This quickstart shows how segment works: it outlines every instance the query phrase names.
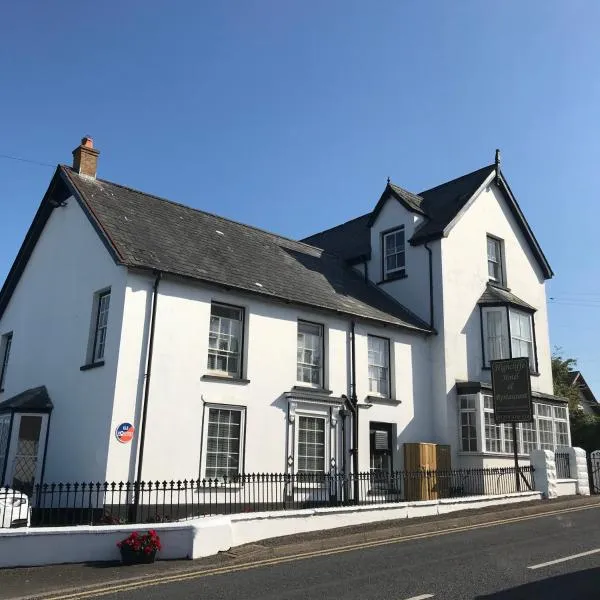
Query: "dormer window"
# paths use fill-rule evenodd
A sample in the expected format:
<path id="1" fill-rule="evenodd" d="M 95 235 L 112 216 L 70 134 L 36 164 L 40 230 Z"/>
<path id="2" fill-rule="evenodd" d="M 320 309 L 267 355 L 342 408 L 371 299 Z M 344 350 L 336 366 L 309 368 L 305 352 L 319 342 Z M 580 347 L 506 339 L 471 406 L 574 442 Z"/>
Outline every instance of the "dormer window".
<path id="1" fill-rule="evenodd" d="M 501 239 L 488 235 L 487 238 L 487 252 L 488 272 L 489 280 L 502 286 L 506 285 L 504 270 L 503 243 Z"/>
<path id="2" fill-rule="evenodd" d="M 403 225 L 395 229 L 382 234 L 383 256 L 383 279 L 386 280 L 404 277 L 406 275 L 405 246 L 405 229 Z"/>

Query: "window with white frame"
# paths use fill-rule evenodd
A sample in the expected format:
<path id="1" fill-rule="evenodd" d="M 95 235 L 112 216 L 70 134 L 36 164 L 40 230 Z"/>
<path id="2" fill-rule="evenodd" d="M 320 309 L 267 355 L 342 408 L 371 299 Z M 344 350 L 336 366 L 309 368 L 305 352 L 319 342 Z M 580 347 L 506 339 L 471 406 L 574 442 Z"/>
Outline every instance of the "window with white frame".
<path id="1" fill-rule="evenodd" d="M 502 425 L 495 423 L 493 407 L 493 401 L 491 396 L 484 395 L 484 425 L 485 429 L 484 446 L 484 450 L 488 452 L 494 452 L 498 453 L 502 452 Z"/>
<path id="2" fill-rule="evenodd" d="M 484 343 L 485 365 L 489 366 L 491 360 L 496 360 L 509 358 L 508 331 L 506 323 L 506 309 L 502 307 L 495 308 L 487 307 L 482 310 L 484 322 Z"/>
<path id="3" fill-rule="evenodd" d="M 241 408 L 232 408 L 224 406 L 207 406 L 206 423 L 204 435 L 205 439 L 204 450 L 204 478 L 211 479 L 233 478 L 241 473 L 245 410 Z"/>
<path id="4" fill-rule="evenodd" d="M 2 336 L 0 339 L 0 355 L 2 359 L 0 363 L 0 391 L 3 391 L 6 377 L 7 369 L 9 361 L 13 335 L 12 332 Z"/>
<path id="5" fill-rule="evenodd" d="M 462 396 L 459 400 L 459 414 L 460 426 L 461 450 L 468 452 L 477 452 L 477 409 L 476 405 L 477 401 L 477 396 Z"/>
<path id="6" fill-rule="evenodd" d="M 368 369 L 369 393 L 388 397 L 390 394 L 390 371 L 389 366 L 390 352 L 389 339 L 370 335 L 368 335 Z"/>
<path id="7" fill-rule="evenodd" d="M 212 302 L 211 307 L 208 358 L 207 369 L 212 372 L 232 377 L 241 377 L 242 353 L 243 326 L 244 312 L 243 308 L 226 305 Z"/>
<path id="8" fill-rule="evenodd" d="M 95 293 L 94 302 L 93 326 L 91 351 L 88 355 L 88 363 L 98 363 L 104 359 L 108 325 L 108 321 L 111 293 L 111 289 Z"/>
<path id="9" fill-rule="evenodd" d="M 298 322 L 297 343 L 297 381 L 303 384 L 307 384 L 314 387 L 324 387 L 323 372 L 324 338 L 322 325 L 299 320 Z"/>
<path id="10" fill-rule="evenodd" d="M 406 274 L 405 239 L 405 229 L 403 225 L 394 230 L 384 233 L 382 237 L 383 253 L 383 278 L 386 279 L 402 276 Z"/>
<path id="11" fill-rule="evenodd" d="M 488 272 L 489 280 L 505 286 L 503 255 L 503 241 L 497 238 L 487 235 L 487 252 Z"/>
<path id="12" fill-rule="evenodd" d="M 492 453 L 511 454 L 513 450 L 512 424 L 496 424 L 493 415 L 493 400 L 490 394 L 459 396 L 460 442 L 462 451 L 473 452 L 477 450 L 477 426 L 468 427 L 472 421 L 475 424 L 479 422 L 483 435 L 482 451 Z M 535 449 L 545 449 L 554 450 L 563 446 L 569 446 L 570 442 L 568 422 L 568 409 L 564 406 L 555 406 L 534 401 L 533 406 L 534 420 L 529 423 L 516 423 L 517 437 L 517 446 L 519 454 L 528 455 Z M 475 440 L 470 440 L 474 434 Z"/>
<path id="13" fill-rule="evenodd" d="M 530 368 L 532 372 L 536 371 L 532 316 L 528 313 L 503 306 L 497 307 L 482 306 L 482 313 L 484 366 L 489 367 L 490 361 L 509 358 L 526 357 L 530 358 Z M 509 321 L 510 323 L 510 340 L 509 337 Z"/>
<path id="14" fill-rule="evenodd" d="M 511 352 L 513 358 L 524 357 L 528 357 L 530 361 L 530 368 L 533 372 L 535 368 L 531 315 L 523 312 L 516 311 L 511 309 L 509 312 L 510 318 Z"/>
<path id="15" fill-rule="evenodd" d="M 305 416 L 298 416 L 298 427 L 297 431 L 298 435 L 297 450 L 297 472 L 302 473 L 322 474 L 325 472 L 326 456 L 326 419 L 321 417 Z"/>

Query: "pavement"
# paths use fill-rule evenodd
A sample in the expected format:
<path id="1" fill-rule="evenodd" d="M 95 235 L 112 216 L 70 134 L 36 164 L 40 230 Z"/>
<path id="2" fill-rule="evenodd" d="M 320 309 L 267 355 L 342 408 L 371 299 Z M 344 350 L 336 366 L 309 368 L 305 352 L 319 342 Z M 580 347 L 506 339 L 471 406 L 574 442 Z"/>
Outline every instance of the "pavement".
<path id="1" fill-rule="evenodd" d="M 112 563 L 68 565 L 0 570 L 0 599 L 29 598 L 75 600 L 100 597 L 118 600 L 181 599 L 195 597 L 228 599 L 251 598 L 273 600 L 321 598 L 328 595 L 353 600 L 424 600 L 428 598 L 453 599 L 510 600 L 539 598 L 576 599 L 600 599 L 600 500 L 599 496 L 524 503 L 428 518 L 379 523 L 275 539 L 240 547 L 211 558 L 194 561 L 159 561 L 153 565 L 122 566 Z"/>

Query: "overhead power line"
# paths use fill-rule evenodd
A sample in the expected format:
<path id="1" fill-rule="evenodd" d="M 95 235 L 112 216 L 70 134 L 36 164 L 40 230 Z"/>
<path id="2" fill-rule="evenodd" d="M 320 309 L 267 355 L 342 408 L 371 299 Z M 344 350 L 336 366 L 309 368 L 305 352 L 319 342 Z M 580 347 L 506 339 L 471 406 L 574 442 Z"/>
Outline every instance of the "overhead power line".
<path id="1" fill-rule="evenodd" d="M 28 159 L 6 154 L 0 154 L 0 158 L 28 163 L 33 164 L 40 166 L 51 167 L 53 168 L 57 166 L 54 164 Z"/>

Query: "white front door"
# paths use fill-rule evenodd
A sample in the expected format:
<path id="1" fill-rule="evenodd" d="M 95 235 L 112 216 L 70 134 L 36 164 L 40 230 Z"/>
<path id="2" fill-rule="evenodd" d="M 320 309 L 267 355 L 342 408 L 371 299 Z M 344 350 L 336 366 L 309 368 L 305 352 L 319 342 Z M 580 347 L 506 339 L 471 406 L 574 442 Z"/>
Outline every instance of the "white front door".
<path id="1" fill-rule="evenodd" d="M 9 450 L 7 470 L 5 481 L 8 486 L 30 495 L 32 494 L 35 483 L 40 481 L 47 428 L 48 414 L 15 413 Z"/>

